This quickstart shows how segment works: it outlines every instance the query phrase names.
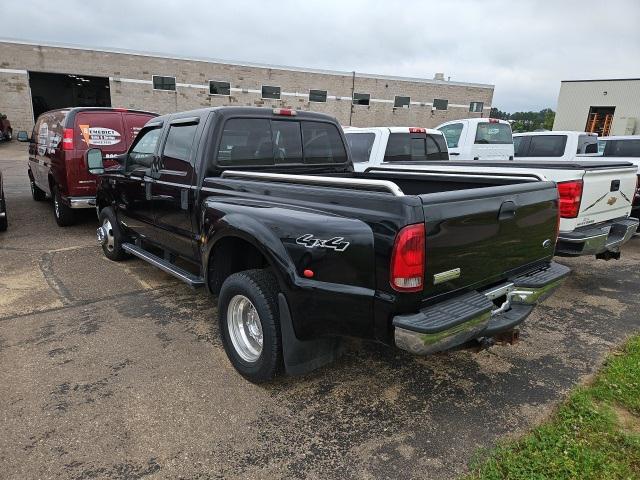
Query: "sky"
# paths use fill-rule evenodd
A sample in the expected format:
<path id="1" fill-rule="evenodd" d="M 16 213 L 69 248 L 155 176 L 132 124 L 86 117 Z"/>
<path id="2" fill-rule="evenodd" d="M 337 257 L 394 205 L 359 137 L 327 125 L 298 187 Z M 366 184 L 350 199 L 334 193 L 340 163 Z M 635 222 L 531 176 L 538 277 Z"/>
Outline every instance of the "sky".
<path id="1" fill-rule="evenodd" d="M 169 3 L 141 0 L 94 2 L 83 0 L 29 0 L 20 3 L 20 8 L 4 8 L 0 17 L 0 37 L 42 42 L 67 43 L 91 47 L 108 47 L 186 56 L 401 76 L 432 78 L 437 71 L 454 81 L 495 84 L 494 106 L 508 112 L 555 108 L 561 80 L 597 78 L 640 78 L 640 0 L 440 0 L 406 1 L 350 0 L 253 0 L 177 1 Z"/>

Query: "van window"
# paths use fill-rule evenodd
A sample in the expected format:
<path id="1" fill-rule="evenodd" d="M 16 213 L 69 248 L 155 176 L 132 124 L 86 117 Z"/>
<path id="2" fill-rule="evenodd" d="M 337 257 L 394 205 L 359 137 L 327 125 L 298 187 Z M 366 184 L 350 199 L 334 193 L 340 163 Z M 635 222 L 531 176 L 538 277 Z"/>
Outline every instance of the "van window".
<path id="1" fill-rule="evenodd" d="M 605 143 L 603 156 L 616 157 L 640 157 L 640 139 L 628 139 L 624 140 L 620 139 L 621 140 L 607 140 Z"/>
<path id="2" fill-rule="evenodd" d="M 269 119 L 238 119 L 229 119 L 225 124 L 217 155 L 218 162 L 222 165 L 249 165 L 262 166 L 274 164 L 271 127 Z"/>
<path id="3" fill-rule="evenodd" d="M 511 144 L 513 141 L 511 128 L 508 124 L 483 122 L 484 123 L 478 123 L 476 133 L 475 144 Z"/>
<path id="4" fill-rule="evenodd" d="M 302 163 L 302 149 L 301 128 L 299 122 L 283 121 L 272 121 L 271 125 L 275 159 L 275 163 Z"/>
<path id="5" fill-rule="evenodd" d="M 123 124 L 121 112 L 109 111 L 80 111 L 75 118 L 75 142 L 76 148 L 83 150 L 90 148 L 100 148 L 104 153 L 113 154 L 123 153 L 127 151 L 126 133 Z"/>
<path id="6" fill-rule="evenodd" d="M 446 140 L 447 144 L 449 148 L 458 148 L 459 141 L 463 128 L 463 123 L 454 123 L 438 128 L 443 134 Z"/>
<path id="7" fill-rule="evenodd" d="M 184 125 L 172 125 L 169 130 L 163 151 L 163 158 L 168 159 L 172 159 L 181 162 L 189 162 L 190 160 L 198 124 L 186 124 Z M 171 168 L 171 166 L 165 164 L 165 167 Z"/>
<path id="8" fill-rule="evenodd" d="M 446 143 L 442 135 L 435 135 L 427 134 L 426 138 L 427 156 L 427 160 L 448 160 L 448 152 Z"/>
<path id="9" fill-rule="evenodd" d="M 303 121 L 302 126 L 303 143 L 304 163 L 311 164 L 334 163 L 346 163 L 347 157 L 345 146 L 336 126 L 332 124 L 319 122 Z"/>
<path id="10" fill-rule="evenodd" d="M 134 142 L 128 156 L 127 171 L 134 170 L 141 167 L 148 168 L 151 166 L 158 142 L 162 129 L 158 127 L 146 130 L 142 130 Z"/>
<path id="11" fill-rule="evenodd" d="M 564 154 L 567 137 L 564 135 L 541 135 L 539 136 L 531 136 L 529 151 L 527 156 L 532 157 L 562 157 Z"/>
<path id="12" fill-rule="evenodd" d="M 368 162 L 370 157 L 375 138 L 375 134 L 371 133 L 349 133 L 345 134 L 352 156 L 353 163 L 363 163 Z"/>

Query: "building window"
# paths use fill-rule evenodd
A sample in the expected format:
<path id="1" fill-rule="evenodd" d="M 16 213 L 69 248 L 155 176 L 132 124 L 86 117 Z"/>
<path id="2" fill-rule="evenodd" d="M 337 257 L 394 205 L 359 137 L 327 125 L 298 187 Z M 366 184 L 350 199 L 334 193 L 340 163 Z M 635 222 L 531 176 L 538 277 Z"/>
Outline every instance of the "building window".
<path id="1" fill-rule="evenodd" d="M 410 102 L 410 97 L 406 96 L 395 96 L 394 104 L 394 108 L 409 108 Z"/>
<path id="2" fill-rule="evenodd" d="M 437 110 L 447 110 L 448 108 L 448 100 L 444 99 L 434 99 L 433 102 L 433 107 Z"/>
<path id="3" fill-rule="evenodd" d="M 483 102 L 471 102 L 470 104 L 469 111 L 475 113 L 481 113 L 483 110 L 483 106 L 484 106 Z"/>
<path id="4" fill-rule="evenodd" d="M 355 105 L 361 105 L 368 106 L 370 103 L 370 94 L 366 93 L 354 93 L 353 95 L 353 99 L 352 103 Z"/>
<path id="5" fill-rule="evenodd" d="M 209 95 L 219 95 L 230 96 L 230 83 L 228 82 L 213 81 L 209 81 Z"/>
<path id="6" fill-rule="evenodd" d="M 154 90 L 159 90 L 176 91 L 176 81 L 175 77 L 164 76 L 160 76 L 152 75 L 153 87 Z"/>
<path id="7" fill-rule="evenodd" d="M 263 99 L 280 99 L 281 95 L 281 88 L 276 86 L 269 86 L 263 85 L 261 91 L 261 95 Z"/>
<path id="8" fill-rule="evenodd" d="M 314 102 L 325 103 L 327 100 L 327 91 L 325 90 L 313 90 L 313 89 L 309 91 L 309 100 L 310 102 Z"/>

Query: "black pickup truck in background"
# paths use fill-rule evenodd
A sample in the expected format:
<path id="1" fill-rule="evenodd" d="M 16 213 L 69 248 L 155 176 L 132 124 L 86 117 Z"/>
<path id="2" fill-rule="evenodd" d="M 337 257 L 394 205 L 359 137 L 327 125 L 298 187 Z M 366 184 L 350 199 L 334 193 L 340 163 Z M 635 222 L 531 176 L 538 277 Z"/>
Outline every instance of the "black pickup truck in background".
<path id="1" fill-rule="evenodd" d="M 115 261 L 134 254 L 195 287 L 204 286 L 218 298 L 218 319 L 224 347 L 234 367 L 251 382 L 268 381 L 282 369 L 295 375 L 333 360 L 340 337 L 356 337 L 375 340 L 419 354 L 441 351 L 477 338 L 488 338 L 519 326 L 539 300 L 543 299 L 570 270 L 551 261 L 558 232 L 558 202 L 555 184 L 507 177 L 481 178 L 471 175 L 387 170 L 374 176 L 354 172 L 342 130 L 336 120 L 326 115 L 282 109 L 219 107 L 160 116 L 146 123 L 128 153 L 117 159 L 117 165 L 104 166 L 100 150 L 88 150 L 84 159 L 91 173 L 99 174 L 97 207 L 101 225 L 97 234 L 106 256 Z"/>

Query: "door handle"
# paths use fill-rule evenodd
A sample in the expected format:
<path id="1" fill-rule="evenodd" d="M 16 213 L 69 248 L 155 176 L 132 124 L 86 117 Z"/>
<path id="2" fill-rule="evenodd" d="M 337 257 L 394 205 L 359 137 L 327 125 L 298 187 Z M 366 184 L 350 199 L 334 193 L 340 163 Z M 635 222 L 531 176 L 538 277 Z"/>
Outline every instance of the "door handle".
<path id="1" fill-rule="evenodd" d="M 514 218 L 516 214 L 516 206 L 515 202 L 511 201 L 505 201 L 501 205 L 498 216 L 498 220 L 501 221 L 509 220 Z"/>

